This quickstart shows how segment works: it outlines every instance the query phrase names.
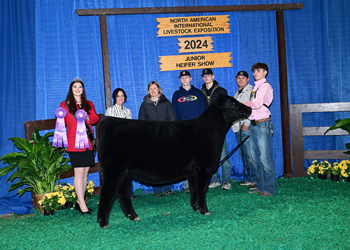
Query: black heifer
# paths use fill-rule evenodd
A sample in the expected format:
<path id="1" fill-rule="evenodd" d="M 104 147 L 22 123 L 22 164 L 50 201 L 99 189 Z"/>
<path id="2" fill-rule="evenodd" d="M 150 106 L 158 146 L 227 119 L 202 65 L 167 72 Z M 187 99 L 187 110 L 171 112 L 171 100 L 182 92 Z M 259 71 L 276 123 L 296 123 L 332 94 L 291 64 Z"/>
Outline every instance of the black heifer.
<path id="1" fill-rule="evenodd" d="M 181 180 L 188 178 L 191 195 L 191 205 L 195 211 L 199 211 L 203 214 L 209 214 L 206 202 L 206 194 L 211 177 L 218 169 L 222 147 L 227 132 L 234 121 L 250 115 L 251 109 L 232 97 L 220 95 L 212 105 L 201 115 L 197 118 L 183 121 L 167 122 L 132 120 L 121 119 L 112 117 L 105 117 L 100 124 L 98 155 L 101 169 L 103 182 L 99 200 L 98 219 L 101 227 L 108 227 L 108 220 L 112 206 L 117 195 L 121 207 L 126 216 L 133 220 L 140 219 L 134 210 L 130 196 L 130 180 L 134 179 L 149 184 L 163 184 Z"/>

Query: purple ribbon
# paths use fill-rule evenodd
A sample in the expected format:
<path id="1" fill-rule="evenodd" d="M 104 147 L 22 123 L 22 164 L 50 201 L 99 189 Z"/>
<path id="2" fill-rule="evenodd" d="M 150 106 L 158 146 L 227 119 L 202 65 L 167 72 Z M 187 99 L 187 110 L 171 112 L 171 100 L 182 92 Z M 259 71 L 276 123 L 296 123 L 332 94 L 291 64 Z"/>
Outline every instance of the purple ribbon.
<path id="1" fill-rule="evenodd" d="M 76 140 L 75 141 L 75 149 L 84 149 L 84 144 L 86 149 L 90 148 L 89 147 L 89 144 L 86 131 L 85 123 L 85 119 L 87 116 L 87 114 L 83 109 L 79 110 L 75 113 L 75 117 L 77 118 Z"/>
<path id="2" fill-rule="evenodd" d="M 57 140 L 58 142 L 58 147 L 61 147 L 62 149 L 62 139 L 64 143 L 64 147 L 68 147 L 68 143 L 66 131 L 65 127 L 64 118 L 65 117 L 67 113 L 65 109 L 61 107 L 56 109 L 55 114 L 57 118 L 56 120 L 56 124 L 52 146 L 55 147 L 57 146 Z"/>

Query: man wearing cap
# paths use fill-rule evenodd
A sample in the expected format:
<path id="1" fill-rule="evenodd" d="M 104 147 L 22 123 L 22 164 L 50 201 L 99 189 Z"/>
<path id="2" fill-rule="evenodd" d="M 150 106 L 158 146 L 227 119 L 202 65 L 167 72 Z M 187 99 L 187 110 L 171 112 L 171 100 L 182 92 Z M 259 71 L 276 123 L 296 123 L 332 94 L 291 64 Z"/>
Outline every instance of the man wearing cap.
<path id="1" fill-rule="evenodd" d="M 253 164 L 253 160 L 251 155 L 250 142 L 249 137 L 239 149 L 239 153 L 242 159 L 245 168 L 247 172 L 246 180 L 240 183 L 240 185 L 248 185 L 250 190 L 256 190 L 256 171 Z M 238 86 L 238 90 L 236 92 L 234 96 L 235 99 L 243 103 L 250 100 L 250 95 L 253 89 L 253 86 L 249 84 L 249 77 L 247 71 L 239 71 L 236 76 L 236 82 Z M 249 136 L 249 132 L 250 120 L 245 118 L 244 120 L 240 120 L 236 122 L 232 125 L 232 130 L 235 134 L 235 137 L 238 145 L 247 137 Z"/>
<path id="2" fill-rule="evenodd" d="M 205 101 L 204 100 L 205 109 L 209 107 L 220 94 L 227 95 L 227 90 L 219 86 L 217 81 L 214 80 L 215 76 L 210 68 L 207 68 L 202 71 L 202 76 L 204 83 L 201 90 L 204 95 Z M 231 189 L 231 165 L 229 159 L 223 163 L 222 168 L 222 189 L 227 190 Z M 209 185 L 209 188 L 214 188 L 221 185 L 219 168 L 216 173 L 212 177 L 212 181 Z M 221 160 L 228 155 L 228 149 L 227 144 L 225 138 L 220 159 Z"/>
<path id="3" fill-rule="evenodd" d="M 192 119 L 197 117 L 204 112 L 204 98 L 202 92 L 194 86 L 190 84 L 192 79 L 189 72 L 185 70 L 180 72 L 179 78 L 182 85 L 179 90 L 175 91 L 172 98 L 172 102 L 175 112 L 177 120 L 185 120 Z M 184 192 L 189 193 L 190 191 L 187 179 L 184 183 Z"/>
<path id="4" fill-rule="evenodd" d="M 251 122 L 249 129 L 251 151 L 253 160 L 253 163 L 256 170 L 256 174 L 257 190 L 253 191 L 249 193 L 257 193 L 262 196 L 268 196 L 276 194 L 275 166 L 273 156 L 272 138 L 274 129 L 273 123 L 270 117 L 271 115 L 269 108 L 273 100 L 273 91 L 272 86 L 268 83 L 266 79 L 268 72 L 268 66 L 264 63 L 260 63 L 253 64 L 252 69 L 255 80 L 255 85 L 250 97 L 250 101 L 243 103 L 252 108 L 252 112 L 249 118 Z"/>

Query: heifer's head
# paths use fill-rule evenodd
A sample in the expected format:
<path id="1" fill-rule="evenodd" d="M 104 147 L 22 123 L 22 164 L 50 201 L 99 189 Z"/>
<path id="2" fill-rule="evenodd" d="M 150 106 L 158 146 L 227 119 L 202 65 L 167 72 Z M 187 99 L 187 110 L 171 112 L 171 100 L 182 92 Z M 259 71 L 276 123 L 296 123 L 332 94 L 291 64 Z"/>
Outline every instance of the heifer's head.
<path id="1" fill-rule="evenodd" d="M 221 94 L 215 101 L 216 105 L 221 109 L 224 110 L 224 114 L 226 119 L 229 124 L 233 123 L 233 122 L 242 118 L 246 118 L 250 116 L 252 109 L 249 107 L 241 103 L 234 98 L 230 96 L 223 95 Z"/>

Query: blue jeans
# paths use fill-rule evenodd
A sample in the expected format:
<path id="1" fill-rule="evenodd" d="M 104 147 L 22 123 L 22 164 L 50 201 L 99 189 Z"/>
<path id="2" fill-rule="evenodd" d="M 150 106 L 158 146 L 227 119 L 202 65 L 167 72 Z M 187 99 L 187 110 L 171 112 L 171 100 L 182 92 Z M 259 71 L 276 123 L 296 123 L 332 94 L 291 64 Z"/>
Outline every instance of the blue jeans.
<path id="1" fill-rule="evenodd" d="M 171 186 L 172 185 L 166 185 L 164 186 L 154 186 L 153 189 L 154 194 L 156 194 L 160 192 L 165 193 L 168 191 L 172 191 Z"/>
<path id="2" fill-rule="evenodd" d="M 230 159 L 227 159 L 223 164 L 221 167 L 222 169 L 222 183 L 227 183 L 231 184 L 231 168 Z M 223 148 L 221 154 L 220 161 L 228 155 L 228 149 L 226 141 L 226 138 L 224 141 Z M 216 173 L 212 176 L 212 182 L 217 182 L 221 183 L 220 179 L 220 175 L 219 168 Z"/>
<path id="3" fill-rule="evenodd" d="M 260 193 L 265 192 L 271 195 L 276 195 L 276 190 L 275 167 L 273 156 L 272 138 L 273 134 L 274 126 L 272 121 L 265 121 L 260 123 L 255 126 L 251 125 L 249 129 L 251 151 L 253 159 L 253 164 L 257 171 L 256 170 L 257 189 Z"/>
<path id="4" fill-rule="evenodd" d="M 239 153 L 243 161 L 244 158 L 244 165 L 247 173 L 246 177 L 246 181 L 250 182 L 251 183 L 256 183 L 256 170 L 253 164 L 253 160 L 251 152 L 250 143 L 251 138 L 248 138 L 239 149 Z M 238 146 L 248 135 L 249 137 L 249 130 L 245 130 L 241 129 L 241 130 L 235 133 L 235 137 Z M 243 157 L 242 154 L 242 148 L 243 150 Z"/>

